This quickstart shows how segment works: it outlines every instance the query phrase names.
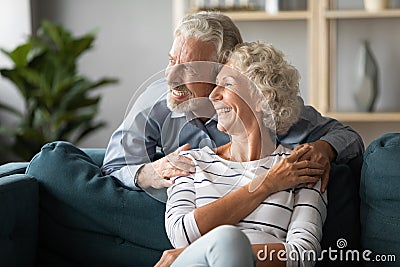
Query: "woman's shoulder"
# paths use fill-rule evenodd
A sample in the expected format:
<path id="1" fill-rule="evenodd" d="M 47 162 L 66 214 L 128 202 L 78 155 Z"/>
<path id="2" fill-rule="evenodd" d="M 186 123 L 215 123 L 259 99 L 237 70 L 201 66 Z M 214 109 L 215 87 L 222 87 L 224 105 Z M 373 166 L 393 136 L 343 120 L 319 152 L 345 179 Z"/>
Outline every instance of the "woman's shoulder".
<path id="1" fill-rule="evenodd" d="M 276 156 L 285 157 L 289 156 L 292 152 L 292 149 L 288 147 L 281 144 L 279 144 L 275 151 L 270 155 L 272 156 Z"/>
<path id="2" fill-rule="evenodd" d="M 211 159 L 215 158 L 217 156 L 214 150 L 211 148 L 207 146 L 206 146 L 202 148 L 193 149 L 181 152 L 180 155 L 188 157 L 194 160 L 195 161 Z"/>

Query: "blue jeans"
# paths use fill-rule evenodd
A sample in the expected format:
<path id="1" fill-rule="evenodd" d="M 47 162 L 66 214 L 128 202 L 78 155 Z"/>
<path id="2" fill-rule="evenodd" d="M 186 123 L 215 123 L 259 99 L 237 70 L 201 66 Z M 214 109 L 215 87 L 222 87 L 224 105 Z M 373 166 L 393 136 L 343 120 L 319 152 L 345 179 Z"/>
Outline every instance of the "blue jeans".
<path id="1" fill-rule="evenodd" d="M 179 256 L 172 265 L 172 267 L 204 267 L 208 266 L 213 267 L 224 267 L 228 266 L 233 267 L 239 267 L 256 266 L 256 260 L 252 250 L 252 247 L 246 235 L 235 226 L 224 225 L 214 229 L 197 240 L 185 249 Z"/>

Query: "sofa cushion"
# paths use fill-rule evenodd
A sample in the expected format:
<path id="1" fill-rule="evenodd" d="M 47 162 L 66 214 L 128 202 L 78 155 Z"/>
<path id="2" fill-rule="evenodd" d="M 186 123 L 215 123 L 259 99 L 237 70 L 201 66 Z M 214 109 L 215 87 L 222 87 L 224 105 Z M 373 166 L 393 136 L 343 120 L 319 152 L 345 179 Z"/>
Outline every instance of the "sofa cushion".
<path id="1" fill-rule="evenodd" d="M 84 151 L 67 142 L 54 142 L 44 146 L 39 153 L 31 160 L 26 173 L 37 178 L 39 182 L 40 194 L 40 240 L 41 251 L 52 252 L 60 258 L 67 259 L 80 264 L 86 264 L 92 260 L 101 259 L 104 264 L 113 261 L 115 266 L 149 266 L 155 263 L 161 255 L 162 251 L 171 247 L 164 229 L 164 217 L 165 205 L 149 196 L 146 192 L 128 189 L 112 176 L 104 176 L 99 167 Z M 96 239 L 99 243 L 110 242 L 109 246 L 98 246 Z M 118 245 L 113 240 L 123 240 Z M 96 248 L 96 254 L 92 248 Z M 82 255 L 85 250 L 87 254 Z"/>
<path id="2" fill-rule="evenodd" d="M 360 185 L 361 207 L 362 239 L 362 244 L 364 248 L 378 254 L 396 254 L 396 259 L 400 259 L 400 242 L 398 236 L 400 232 L 400 148 L 400 133 L 388 133 L 377 139 L 369 145 L 365 153 Z M 385 266 L 396 266 L 395 262 L 389 263 L 387 261 Z"/>
<path id="3" fill-rule="evenodd" d="M 16 266 L 34 266 L 36 254 L 37 240 L 38 216 L 38 183 L 34 178 L 21 174 L 17 174 L 0 178 L 0 266 L 5 266 L 9 267 Z"/>

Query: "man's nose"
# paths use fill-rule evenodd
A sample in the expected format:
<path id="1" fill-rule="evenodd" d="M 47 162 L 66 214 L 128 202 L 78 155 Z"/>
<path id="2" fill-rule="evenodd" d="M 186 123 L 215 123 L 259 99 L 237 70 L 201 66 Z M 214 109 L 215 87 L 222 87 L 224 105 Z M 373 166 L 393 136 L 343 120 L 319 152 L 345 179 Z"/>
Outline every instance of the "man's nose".
<path id="1" fill-rule="evenodd" d="M 167 68 L 165 72 L 166 80 L 167 78 L 168 83 L 172 83 L 181 84 L 183 83 L 183 69 L 181 64 L 177 65 L 168 67 Z"/>

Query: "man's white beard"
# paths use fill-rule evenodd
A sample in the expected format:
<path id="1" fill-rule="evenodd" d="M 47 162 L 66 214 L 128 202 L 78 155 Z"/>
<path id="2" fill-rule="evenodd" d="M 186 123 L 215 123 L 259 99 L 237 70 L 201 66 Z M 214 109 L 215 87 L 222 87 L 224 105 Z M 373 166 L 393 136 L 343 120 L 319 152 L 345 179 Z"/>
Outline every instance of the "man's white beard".
<path id="1" fill-rule="evenodd" d="M 196 105 L 196 101 L 190 95 L 189 99 L 181 103 L 178 103 L 173 100 L 170 95 L 172 93 L 170 92 L 169 91 L 167 98 L 167 107 L 172 111 L 183 113 L 187 112 L 192 111 L 195 109 Z"/>

